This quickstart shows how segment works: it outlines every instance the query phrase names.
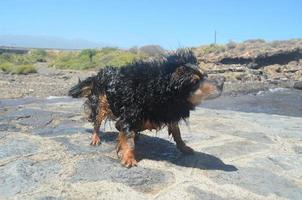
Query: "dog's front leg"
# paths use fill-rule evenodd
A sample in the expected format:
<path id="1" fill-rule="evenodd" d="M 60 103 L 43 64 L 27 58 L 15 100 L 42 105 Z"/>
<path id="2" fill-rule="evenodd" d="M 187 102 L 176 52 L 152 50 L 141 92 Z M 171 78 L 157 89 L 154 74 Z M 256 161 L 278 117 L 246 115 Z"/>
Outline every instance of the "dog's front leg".
<path id="1" fill-rule="evenodd" d="M 183 153 L 186 154 L 193 154 L 194 152 L 194 150 L 190 147 L 185 144 L 181 137 L 181 135 L 179 127 L 177 123 L 173 123 L 168 125 L 168 132 L 170 136 L 172 133 L 173 138 L 176 143 L 177 148 Z"/>
<path id="2" fill-rule="evenodd" d="M 134 143 L 135 132 L 133 131 L 128 131 L 130 132 L 124 131 L 120 131 L 118 138 L 117 150 L 117 154 L 120 159 L 122 164 L 128 168 L 135 166 L 137 166 L 137 162 L 135 158 L 135 141 Z"/>
<path id="3" fill-rule="evenodd" d="M 100 124 L 98 123 L 94 123 L 94 126 L 92 135 L 92 139 L 90 145 L 94 146 L 99 145 L 100 145 L 101 141 L 99 134 Z"/>

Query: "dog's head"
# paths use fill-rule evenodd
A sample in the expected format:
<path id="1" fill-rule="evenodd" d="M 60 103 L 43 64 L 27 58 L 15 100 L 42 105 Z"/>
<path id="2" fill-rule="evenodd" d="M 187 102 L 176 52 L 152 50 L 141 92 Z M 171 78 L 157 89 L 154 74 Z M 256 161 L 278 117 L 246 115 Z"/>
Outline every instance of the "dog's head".
<path id="1" fill-rule="evenodd" d="M 199 104 L 204 100 L 208 100 L 216 98 L 220 96 L 222 92 L 225 79 L 224 77 L 218 77 L 210 79 L 209 79 L 205 76 L 204 78 L 200 79 L 198 84 L 197 89 L 192 90 L 187 100 L 193 105 L 195 106 Z"/>
<path id="2" fill-rule="evenodd" d="M 187 93 L 189 92 L 189 95 L 187 99 L 193 106 L 200 104 L 203 100 L 207 100 L 216 98 L 220 96 L 222 92 L 225 79 L 224 77 L 220 77 L 209 79 L 206 74 L 202 73 L 198 65 L 197 59 L 191 50 L 187 49 L 182 49 L 177 51 L 174 55 L 170 56 L 170 62 L 173 61 L 177 66 L 171 76 L 171 82 L 174 88 L 179 90 L 180 93 L 184 92 Z"/>

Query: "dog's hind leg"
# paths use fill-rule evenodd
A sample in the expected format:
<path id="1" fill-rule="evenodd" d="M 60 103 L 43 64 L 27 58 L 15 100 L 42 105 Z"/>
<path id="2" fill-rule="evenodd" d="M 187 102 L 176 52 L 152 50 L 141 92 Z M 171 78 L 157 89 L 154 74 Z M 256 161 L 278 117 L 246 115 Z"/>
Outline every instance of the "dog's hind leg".
<path id="1" fill-rule="evenodd" d="M 110 111 L 109 106 L 107 102 L 107 99 L 105 95 L 103 95 L 99 97 L 98 103 L 97 112 L 96 116 L 94 120 L 94 127 L 92 137 L 91 145 L 94 146 L 98 145 L 102 142 L 101 141 L 99 134 L 99 130 L 102 123 L 111 112 Z"/>
<path id="2" fill-rule="evenodd" d="M 181 135 L 179 127 L 177 123 L 173 123 L 168 125 L 168 131 L 169 135 L 173 134 L 172 135 L 173 138 L 176 143 L 177 148 L 183 153 L 186 154 L 193 154 L 194 152 L 194 150 L 190 147 L 185 144 L 181 137 Z"/>
<path id="3" fill-rule="evenodd" d="M 121 161 L 122 165 L 126 166 L 128 168 L 135 166 L 137 166 L 137 162 L 135 158 L 135 142 L 134 140 L 135 134 L 136 133 L 132 132 L 129 134 L 125 134 L 124 132 L 120 132 L 118 138 L 117 150 L 117 154 Z"/>

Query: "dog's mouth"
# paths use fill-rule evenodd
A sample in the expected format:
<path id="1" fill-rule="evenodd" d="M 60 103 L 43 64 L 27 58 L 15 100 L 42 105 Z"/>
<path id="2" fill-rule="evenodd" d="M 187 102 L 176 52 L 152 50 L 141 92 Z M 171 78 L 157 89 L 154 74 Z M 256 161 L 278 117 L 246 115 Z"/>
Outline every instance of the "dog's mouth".
<path id="1" fill-rule="evenodd" d="M 222 92 L 225 79 L 224 77 L 217 77 L 214 79 L 205 79 L 200 82 L 199 85 L 195 91 L 191 93 L 191 94 L 188 99 L 193 105 L 197 105 L 201 103 L 204 100 L 208 100 L 216 98 L 220 96 Z"/>

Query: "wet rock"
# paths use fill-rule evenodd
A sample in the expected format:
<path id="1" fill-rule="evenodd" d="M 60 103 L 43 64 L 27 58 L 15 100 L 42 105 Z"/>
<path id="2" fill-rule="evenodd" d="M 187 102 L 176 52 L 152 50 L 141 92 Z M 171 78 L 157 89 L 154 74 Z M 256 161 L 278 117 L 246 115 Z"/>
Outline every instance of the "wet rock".
<path id="1" fill-rule="evenodd" d="M 41 102 L 41 99 L 40 99 L 33 97 L 25 97 L 27 98 L 11 99 L 1 99 L 0 102 L 0 107 L 9 107 L 14 106 L 14 107 L 18 106 L 22 106 L 33 103 Z"/>
<path id="2" fill-rule="evenodd" d="M 58 175 L 60 168 L 59 162 L 48 160 L 50 161 L 36 162 L 28 160 L 19 160 L 0 167 L 0 198 L 14 197 L 15 194 L 28 192 L 39 186 L 42 183 L 48 183 L 54 179 L 58 179 Z"/>
<path id="3" fill-rule="evenodd" d="M 299 154 L 302 154 L 302 146 L 294 146 L 294 151 Z"/>
<path id="4" fill-rule="evenodd" d="M 88 133 L 84 136 L 71 139 L 72 138 L 60 137 L 54 138 L 54 140 L 64 145 L 64 146 L 71 155 L 78 155 L 90 153 L 109 153 L 116 150 L 116 140 L 117 134 L 109 133 L 105 133 L 105 136 L 101 134 L 102 144 L 98 146 L 91 146 L 90 144 L 91 140 L 90 137 L 91 133 Z M 114 134 L 114 139 L 110 141 L 106 140 L 106 136 L 110 134 Z"/>
<path id="5" fill-rule="evenodd" d="M 38 109 L 21 109 L 23 110 L 18 110 L 15 112 L 13 112 L 7 116 L 9 119 L 14 120 L 19 124 L 25 126 L 33 127 L 38 128 L 47 126 L 52 121 L 54 112 L 40 110 Z"/>
<path id="6" fill-rule="evenodd" d="M 32 154 L 37 152 L 39 148 L 38 147 L 35 143 L 29 141 L 17 139 L 15 139 L 7 143 L 4 143 L 0 144 L 0 159 L 9 158 L 7 157 L 14 156 L 24 156 L 28 154 Z"/>
<path id="7" fill-rule="evenodd" d="M 286 157 L 276 156 L 269 156 L 268 159 L 271 162 L 276 166 L 277 166 L 283 169 L 284 170 L 288 171 L 294 169 L 294 168 L 298 168 L 302 167 L 302 159 L 300 158 L 295 157 L 291 156 Z"/>
<path id="8" fill-rule="evenodd" d="M 293 87 L 296 89 L 302 90 L 302 81 L 297 81 L 299 82 L 295 82 Z"/>
<path id="9" fill-rule="evenodd" d="M 255 168 L 261 168 L 270 169 L 270 171 L 276 173 L 277 175 L 280 170 L 281 170 L 285 172 L 286 170 L 287 177 L 298 178 L 300 173 L 299 174 L 299 170 L 302 166 L 302 160 L 301 156 L 297 155 L 290 155 L 284 156 L 274 155 L 270 155 L 265 157 L 260 158 L 256 158 L 249 162 L 249 166 L 253 166 Z"/>
<path id="10" fill-rule="evenodd" d="M 33 130 L 33 132 L 36 136 L 37 135 L 45 137 L 52 137 L 64 135 L 70 135 L 78 133 L 85 133 L 86 131 L 86 129 L 82 127 L 69 127 L 69 128 L 58 126 L 60 127 L 47 127 Z"/>
<path id="11" fill-rule="evenodd" d="M 0 137 L 4 135 L 6 135 L 7 131 L 14 132 L 20 131 L 20 128 L 16 127 L 16 125 L 12 124 L 8 124 L 8 123 L 6 124 L 0 124 Z"/>
<path id="12" fill-rule="evenodd" d="M 232 134 L 232 135 L 240 137 L 257 142 L 269 144 L 272 144 L 273 142 L 269 137 L 264 134 L 266 133 L 258 132 L 252 132 L 236 131 L 230 134 Z"/>
<path id="13" fill-rule="evenodd" d="M 51 196 L 46 196 L 44 197 L 40 197 L 36 199 L 38 200 L 63 200 L 63 198 L 59 198 Z"/>
<path id="14" fill-rule="evenodd" d="M 225 198 L 222 198 L 214 194 L 208 193 L 210 192 L 206 192 L 194 186 L 190 186 L 187 188 L 187 192 L 191 194 L 193 196 L 192 200 L 222 200 Z"/>
<path id="15" fill-rule="evenodd" d="M 211 154 L 217 156 L 221 158 L 227 158 L 236 156 L 240 156 L 261 151 L 267 148 L 266 145 L 257 143 L 255 143 L 248 141 L 245 141 L 241 142 L 233 142 L 219 146 L 210 147 L 205 149 L 204 151 Z"/>
<path id="16" fill-rule="evenodd" d="M 103 180 L 125 184 L 134 189 L 141 192 L 148 193 L 161 190 L 168 186 L 174 182 L 174 175 L 170 172 L 155 169 L 151 169 L 142 167 L 135 167 L 128 169 L 126 169 L 120 165 L 119 161 L 108 157 L 102 156 L 102 157 L 91 159 L 86 159 L 80 160 L 76 167 L 76 174 L 72 177 L 72 181 L 101 181 Z"/>
<path id="17" fill-rule="evenodd" d="M 265 196 L 268 196 L 272 194 L 285 198 L 299 200 L 302 196 L 302 192 L 301 188 L 292 181 L 273 173 L 269 170 L 259 168 L 255 168 L 249 167 L 251 168 L 241 168 L 237 171 L 229 172 L 209 172 L 209 177 L 214 181 L 219 184 L 233 184 L 257 194 Z"/>

